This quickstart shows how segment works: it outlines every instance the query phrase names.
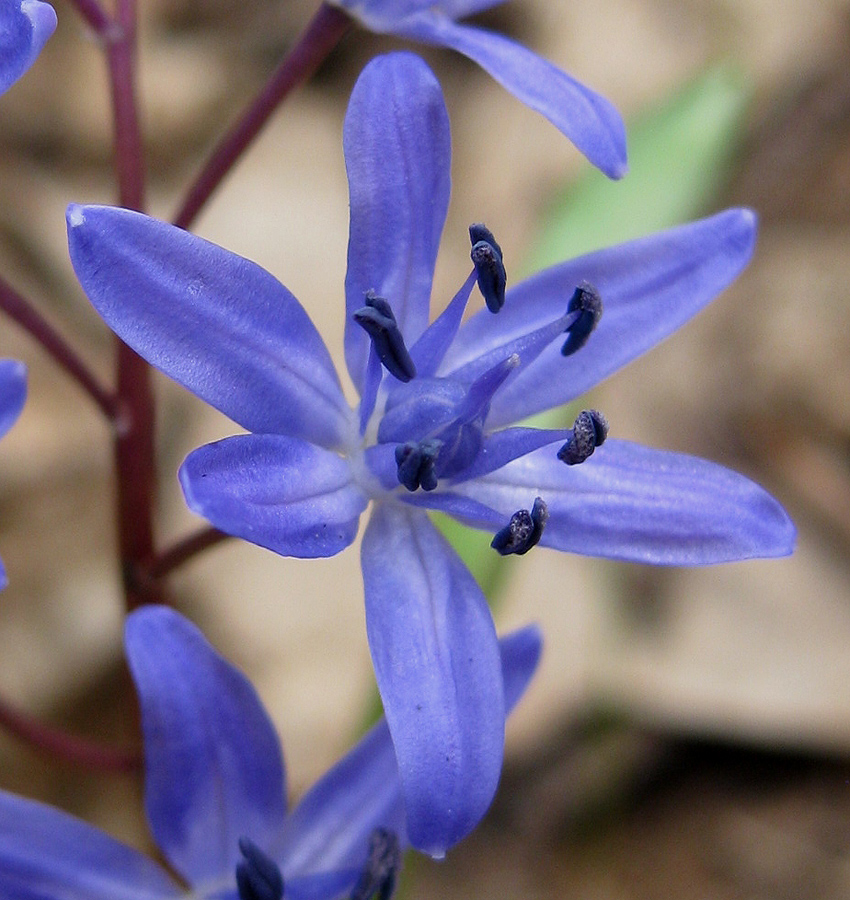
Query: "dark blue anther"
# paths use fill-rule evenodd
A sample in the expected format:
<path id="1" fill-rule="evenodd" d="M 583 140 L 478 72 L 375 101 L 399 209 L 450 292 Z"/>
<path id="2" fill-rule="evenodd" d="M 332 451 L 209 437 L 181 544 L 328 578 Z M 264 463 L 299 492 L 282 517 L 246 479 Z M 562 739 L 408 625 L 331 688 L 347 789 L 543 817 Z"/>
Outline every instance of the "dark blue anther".
<path id="1" fill-rule="evenodd" d="M 548 519 L 548 509 L 542 498 L 536 497 L 531 512 L 525 509 L 521 509 L 512 515 L 509 524 L 496 533 L 490 546 L 503 556 L 513 554 L 522 556 L 539 542 Z"/>
<path id="2" fill-rule="evenodd" d="M 472 243 L 471 258 L 475 268 L 478 286 L 490 312 L 498 313 L 505 303 L 506 274 L 501 248 L 490 231 L 480 222 L 469 227 L 470 238 Z"/>
<path id="3" fill-rule="evenodd" d="M 561 350 L 562 355 L 569 356 L 584 346 L 600 319 L 603 310 L 602 299 L 597 289 L 590 282 L 583 281 L 578 285 L 568 304 L 567 313 L 580 312 L 579 316 L 566 330 L 568 336 Z"/>
<path id="4" fill-rule="evenodd" d="M 365 306 L 353 312 L 353 318 L 370 336 L 379 359 L 390 373 L 402 382 L 408 382 L 416 376 L 415 366 L 405 345 L 404 340 L 388 301 L 370 291 L 365 296 Z"/>
<path id="5" fill-rule="evenodd" d="M 408 490 L 412 492 L 421 487 L 424 491 L 433 491 L 437 486 L 437 477 L 435 467 L 438 453 L 442 445 L 441 441 L 434 439 L 414 443 L 410 442 L 398 445 L 395 450 L 395 458 L 398 469 L 398 480 Z"/>
<path id="6" fill-rule="evenodd" d="M 578 415 L 574 423 L 572 437 L 559 449 L 557 457 L 568 465 L 575 465 L 583 462 L 592 455 L 596 447 L 602 445 L 607 437 L 609 428 L 607 420 L 603 414 L 597 410 L 585 410 Z"/>
<path id="7" fill-rule="evenodd" d="M 401 863 L 401 852 L 398 840 L 394 833 L 385 829 L 379 828 L 373 831 L 370 837 L 368 861 L 351 893 L 350 900 L 370 900 L 373 896 L 379 900 L 389 900 L 394 890 Z"/>
<path id="8" fill-rule="evenodd" d="M 277 864 L 262 851 L 248 838 L 242 836 L 237 843 L 244 859 L 236 865 L 236 880 L 239 900 L 282 900 L 284 889 L 283 877 Z"/>

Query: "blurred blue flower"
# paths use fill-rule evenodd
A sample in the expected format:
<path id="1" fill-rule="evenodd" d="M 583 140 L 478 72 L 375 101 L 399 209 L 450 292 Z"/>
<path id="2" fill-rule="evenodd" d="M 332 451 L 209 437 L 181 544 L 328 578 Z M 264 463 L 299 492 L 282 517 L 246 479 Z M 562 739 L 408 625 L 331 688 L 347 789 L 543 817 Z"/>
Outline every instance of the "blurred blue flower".
<path id="1" fill-rule="evenodd" d="M 430 522 L 426 509 L 440 510 L 493 533 L 498 552 L 525 552 L 534 542 L 561 550 L 648 563 L 690 565 L 791 553 L 795 529 L 780 505 L 753 482 L 707 461 L 610 439 L 590 457 L 607 432 L 600 414 L 587 410 L 570 430 L 507 427 L 532 414 L 566 403 L 676 330 L 733 280 L 750 259 L 756 234 L 753 214 L 736 210 L 555 266 L 501 293 L 502 251 L 484 226 L 472 227 L 474 270 L 446 309 L 429 325 L 429 304 L 436 254 L 448 206 L 450 151 L 448 118 L 438 84 L 424 63 L 411 54 L 393 54 L 370 62 L 354 89 L 343 130 L 351 215 L 346 294 L 345 358 L 361 400 L 358 411 L 350 408 L 323 340 L 294 296 L 261 267 L 181 230 L 125 209 L 71 206 L 68 213 L 70 255 L 81 285 L 106 322 L 143 357 L 251 432 L 201 447 L 188 457 L 179 473 L 188 504 L 220 529 L 285 555 L 306 558 L 334 555 L 355 540 L 360 514 L 375 501 L 361 546 L 368 638 L 381 694 L 397 753 L 413 845 L 437 856 L 472 828 L 490 803 L 501 769 L 504 718 L 495 630 L 485 599 L 468 570 Z M 462 324 L 463 310 L 477 280 L 496 315 L 484 309 Z"/>
<path id="2" fill-rule="evenodd" d="M 627 171 L 625 129 L 621 118 L 612 104 L 533 52 L 503 36 L 474 26 L 457 24 L 457 20 L 501 4 L 504 0 L 360 0 L 328 0 L 331 4 L 339 6 L 373 32 L 391 34 L 417 42 L 453 49 L 477 63 L 500 84 L 525 104 L 546 117 L 595 165 L 611 178 L 621 178 Z"/>
<path id="3" fill-rule="evenodd" d="M 0 361 L 0 437 L 6 434 L 18 417 L 23 407 L 26 397 L 26 368 L 24 364 L 16 360 L 5 359 Z M 7 585 L 7 578 L 4 566 L 0 560 L 0 590 Z"/>
<path id="4" fill-rule="evenodd" d="M 56 14 L 50 5 L 39 0 L 0 0 L 0 93 L 4 92 L 30 68 L 46 42 L 53 33 L 57 24 Z"/>
<path id="5" fill-rule="evenodd" d="M 127 657 L 140 700 L 145 748 L 145 805 L 153 837 L 172 870 L 188 885 L 189 891 L 159 864 L 84 822 L 43 804 L 0 791 L 0 895 L 6 900 L 159 900 L 190 896 L 196 900 L 231 900 L 281 896 L 267 887 L 281 876 L 287 900 L 323 900 L 351 894 L 356 885 L 394 877 L 393 867 L 375 866 L 370 858 L 370 838 L 390 838 L 392 849 L 408 846 L 398 769 L 386 723 L 382 720 L 286 814 L 284 766 L 279 741 L 253 687 L 241 673 L 219 656 L 196 627 L 169 608 L 150 606 L 128 616 L 125 637 Z M 537 666 L 541 647 L 538 629 L 529 626 L 505 638 L 501 644 L 505 696 L 508 709 L 519 700 Z"/>

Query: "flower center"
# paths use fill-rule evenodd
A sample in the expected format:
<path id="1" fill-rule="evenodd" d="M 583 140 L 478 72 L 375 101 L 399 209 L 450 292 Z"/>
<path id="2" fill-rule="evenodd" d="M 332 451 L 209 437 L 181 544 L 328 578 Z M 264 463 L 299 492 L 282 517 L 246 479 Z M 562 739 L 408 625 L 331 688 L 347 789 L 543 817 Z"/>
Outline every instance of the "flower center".
<path id="1" fill-rule="evenodd" d="M 409 491 L 435 491 L 441 479 L 463 478 L 465 471 L 473 468 L 485 442 L 485 424 L 494 395 L 513 371 L 532 364 L 551 343 L 566 334 L 560 353 L 569 357 L 586 344 L 602 315 L 602 299 L 596 287 L 584 280 L 575 289 L 563 315 L 526 333 L 515 334 L 443 377 L 435 375 L 458 331 L 472 286 L 476 281 L 491 313 L 498 313 L 505 304 L 506 274 L 501 247 L 483 223 L 469 226 L 473 271 L 454 299 L 408 351 L 389 301 L 370 291 L 365 296 L 365 305 L 352 315 L 372 340 L 360 410 L 360 432 L 367 455 L 375 450 L 367 467 L 386 491 L 399 484 Z M 539 541 L 548 517 L 546 504 L 538 497 L 531 511 L 521 508 L 495 537 L 492 547 L 502 554 L 524 554 Z M 607 437 L 607 420 L 594 409 L 580 413 L 569 438 L 557 455 L 568 466 L 584 462 Z M 396 479 L 391 470 L 394 457 Z"/>
<path id="2" fill-rule="evenodd" d="M 239 900 L 282 900 L 284 889 L 283 877 L 277 864 L 247 837 L 241 837 L 238 842 L 243 858 L 236 866 L 236 881 Z"/>

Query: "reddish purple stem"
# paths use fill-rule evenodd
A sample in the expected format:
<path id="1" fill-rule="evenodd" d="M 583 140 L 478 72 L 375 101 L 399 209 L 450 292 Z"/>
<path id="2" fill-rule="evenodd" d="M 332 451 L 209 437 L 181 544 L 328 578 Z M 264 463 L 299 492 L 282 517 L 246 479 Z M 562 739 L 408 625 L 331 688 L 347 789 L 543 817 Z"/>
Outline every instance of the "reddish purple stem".
<path id="1" fill-rule="evenodd" d="M 160 553 L 151 563 L 148 569 L 148 576 L 153 579 L 162 579 L 190 559 L 209 548 L 213 547 L 230 536 L 213 527 L 204 527 L 198 531 L 177 541 L 172 547 Z"/>
<path id="2" fill-rule="evenodd" d="M 97 0 L 68 0 L 71 6 L 75 8 L 92 30 L 102 38 L 106 38 L 112 27 L 112 19 Z"/>
<path id="3" fill-rule="evenodd" d="M 91 769 L 116 772 L 135 772 L 142 768 L 141 750 L 106 746 L 37 722 L 12 707 L 0 697 L 0 724 L 8 731 L 47 755 Z"/>
<path id="4" fill-rule="evenodd" d="M 107 419 L 114 420 L 117 408 L 115 397 L 103 387 L 81 358 L 52 326 L 33 306 L 0 277 L 0 307 L 7 315 L 21 326 L 49 353 L 56 363 L 66 370 L 90 396 L 101 410 Z"/>
<path id="5" fill-rule="evenodd" d="M 339 8 L 323 2 L 298 41 L 242 116 L 224 136 L 189 189 L 173 221 L 179 227 L 188 228 L 216 188 L 292 89 L 312 75 L 353 24 L 352 19 Z"/>

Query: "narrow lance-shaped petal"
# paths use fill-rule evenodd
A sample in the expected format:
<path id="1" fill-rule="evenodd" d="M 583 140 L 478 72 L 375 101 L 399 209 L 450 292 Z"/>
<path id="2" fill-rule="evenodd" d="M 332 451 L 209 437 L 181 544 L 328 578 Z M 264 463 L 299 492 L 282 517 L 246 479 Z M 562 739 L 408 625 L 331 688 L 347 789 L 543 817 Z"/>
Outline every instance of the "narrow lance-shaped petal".
<path id="1" fill-rule="evenodd" d="M 368 504 L 368 498 L 354 481 L 349 462 L 335 453 L 299 440 L 278 435 L 239 435 L 206 445 L 192 452 L 183 463 L 179 475 L 188 506 L 228 534 L 243 538 L 285 556 L 312 558 L 332 556 L 351 544 L 357 533 L 359 517 Z"/>
<path id="2" fill-rule="evenodd" d="M 386 720 L 382 718 L 353 749 L 307 792 L 288 819 L 285 831 L 283 857 L 286 861 L 286 876 L 356 867 L 362 859 L 364 848 L 372 831 L 378 827 L 395 831 L 403 848 L 408 845 L 398 765 Z M 499 648 L 506 715 L 512 710 L 525 691 L 537 667 L 542 649 L 542 637 L 537 626 L 527 626 L 500 639 Z"/>
<path id="3" fill-rule="evenodd" d="M 580 465 L 565 466 L 548 447 L 530 454 L 481 479 L 457 485 L 454 492 L 472 497 L 483 506 L 480 513 L 473 506 L 457 508 L 469 523 L 492 528 L 491 509 L 504 518 L 539 494 L 547 503 L 549 518 L 540 544 L 569 552 L 661 565 L 699 565 L 751 558 L 785 556 L 793 551 L 796 532 L 792 522 L 778 502 L 752 481 L 726 468 L 690 455 L 652 449 L 609 438 L 601 449 Z"/>
<path id="4" fill-rule="evenodd" d="M 125 638 L 129 666 L 139 693 L 145 748 L 146 778 L 145 803 L 153 834 L 169 862 L 192 885 L 232 876 L 240 856 L 237 840 L 246 835 L 261 848 L 278 844 L 285 814 L 284 770 L 279 741 L 253 687 L 242 674 L 219 656 L 196 627 L 167 607 L 142 610 L 128 617 Z"/>
<path id="5" fill-rule="evenodd" d="M 25 403 L 27 386 L 26 377 L 26 366 L 20 361 L 8 359 L 0 360 L 0 437 L 6 434 L 17 419 Z"/>
<path id="6" fill-rule="evenodd" d="M 18 418 L 25 402 L 27 386 L 26 377 L 26 367 L 21 361 L 5 359 L 0 361 L 0 438 L 6 433 Z M 8 581 L 4 565 L 0 560 L 0 591 L 4 588 Z"/>
<path id="7" fill-rule="evenodd" d="M 0 792 L 0 895 L 6 900 L 166 900 L 185 896 L 184 891 L 153 861 L 84 822 L 45 804 Z"/>
<path id="8" fill-rule="evenodd" d="M 504 736 L 504 704 L 496 637 L 490 613 L 479 587 L 459 558 L 421 512 L 383 503 L 377 508 L 365 532 L 362 548 L 367 630 L 375 672 L 398 759 L 411 843 L 433 856 L 441 856 L 476 825 L 493 798 L 501 768 Z"/>
<path id="9" fill-rule="evenodd" d="M 670 335 L 710 302 L 737 277 L 750 260 L 755 244 L 756 220 L 751 210 L 731 209 L 700 221 L 586 255 L 545 270 L 508 289 L 504 308 L 497 317 L 481 311 L 463 325 L 441 368 L 441 374 L 450 373 L 498 347 L 564 315 L 575 287 L 585 280 L 596 286 L 605 307 L 598 325 L 579 352 L 565 358 L 561 353 L 562 340 L 554 341 L 494 399 L 488 419 L 489 428 L 497 428 L 574 399 Z"/>
<path id="10" fill-rule="evenodd" d="M 506 89 L 528 106 L 546 117 L 595 165 L 610 178 L 621 178 L 627 172 L 625 127 L 619 114 L 611 103 L 535 53 L 501 35 L 471 26 L 457 24 L 447 17 L 436 12 L 427 11 L 406 18 L 391 29 L 396 34 L 426 43 L 451 48 L 473 60 Z"/>
<path id="11" fill-rule="evenodd" d="M 340 447 L 354 424 L 328 351 L 302 306 L 283 285 L 256 264 L 174 226 L 131 211 L 106 207 L 70 206 L 67 215 L 70 256 L 77 275 L 92 304 L 118 336 L 151 363 L 250 431 L 279 433 L 302 438 L 327 447 Z"/>
<path id="12" fill-rule="evenodd" d="M 56 13 L 50 4 L 37 0 L 4 0 L 0 5 L 0 95 L 9 89 L 32 65 L 45 44 L 55 30 L 57 23 Z"/>
<path id="13" fill-rule="evenodd" d="M 345 120 L 343 142 L 350 193 L 350 231 L 345 289 L 346 301 L 345 355 L 351 378 L 361 392 L 370 343 L 367 334 L 351 320 L 355 311 L 363 307 L 366 294 L 371 291 L 388 301 L 409 347 L 427 326 L 434 265 L 448 206 L 450 141 L 448 117 L 437 80 L 425 65 L 399 65 L 399 59 L 409 53 L 374 59 L 364 70 L 354 87 Z"/>

